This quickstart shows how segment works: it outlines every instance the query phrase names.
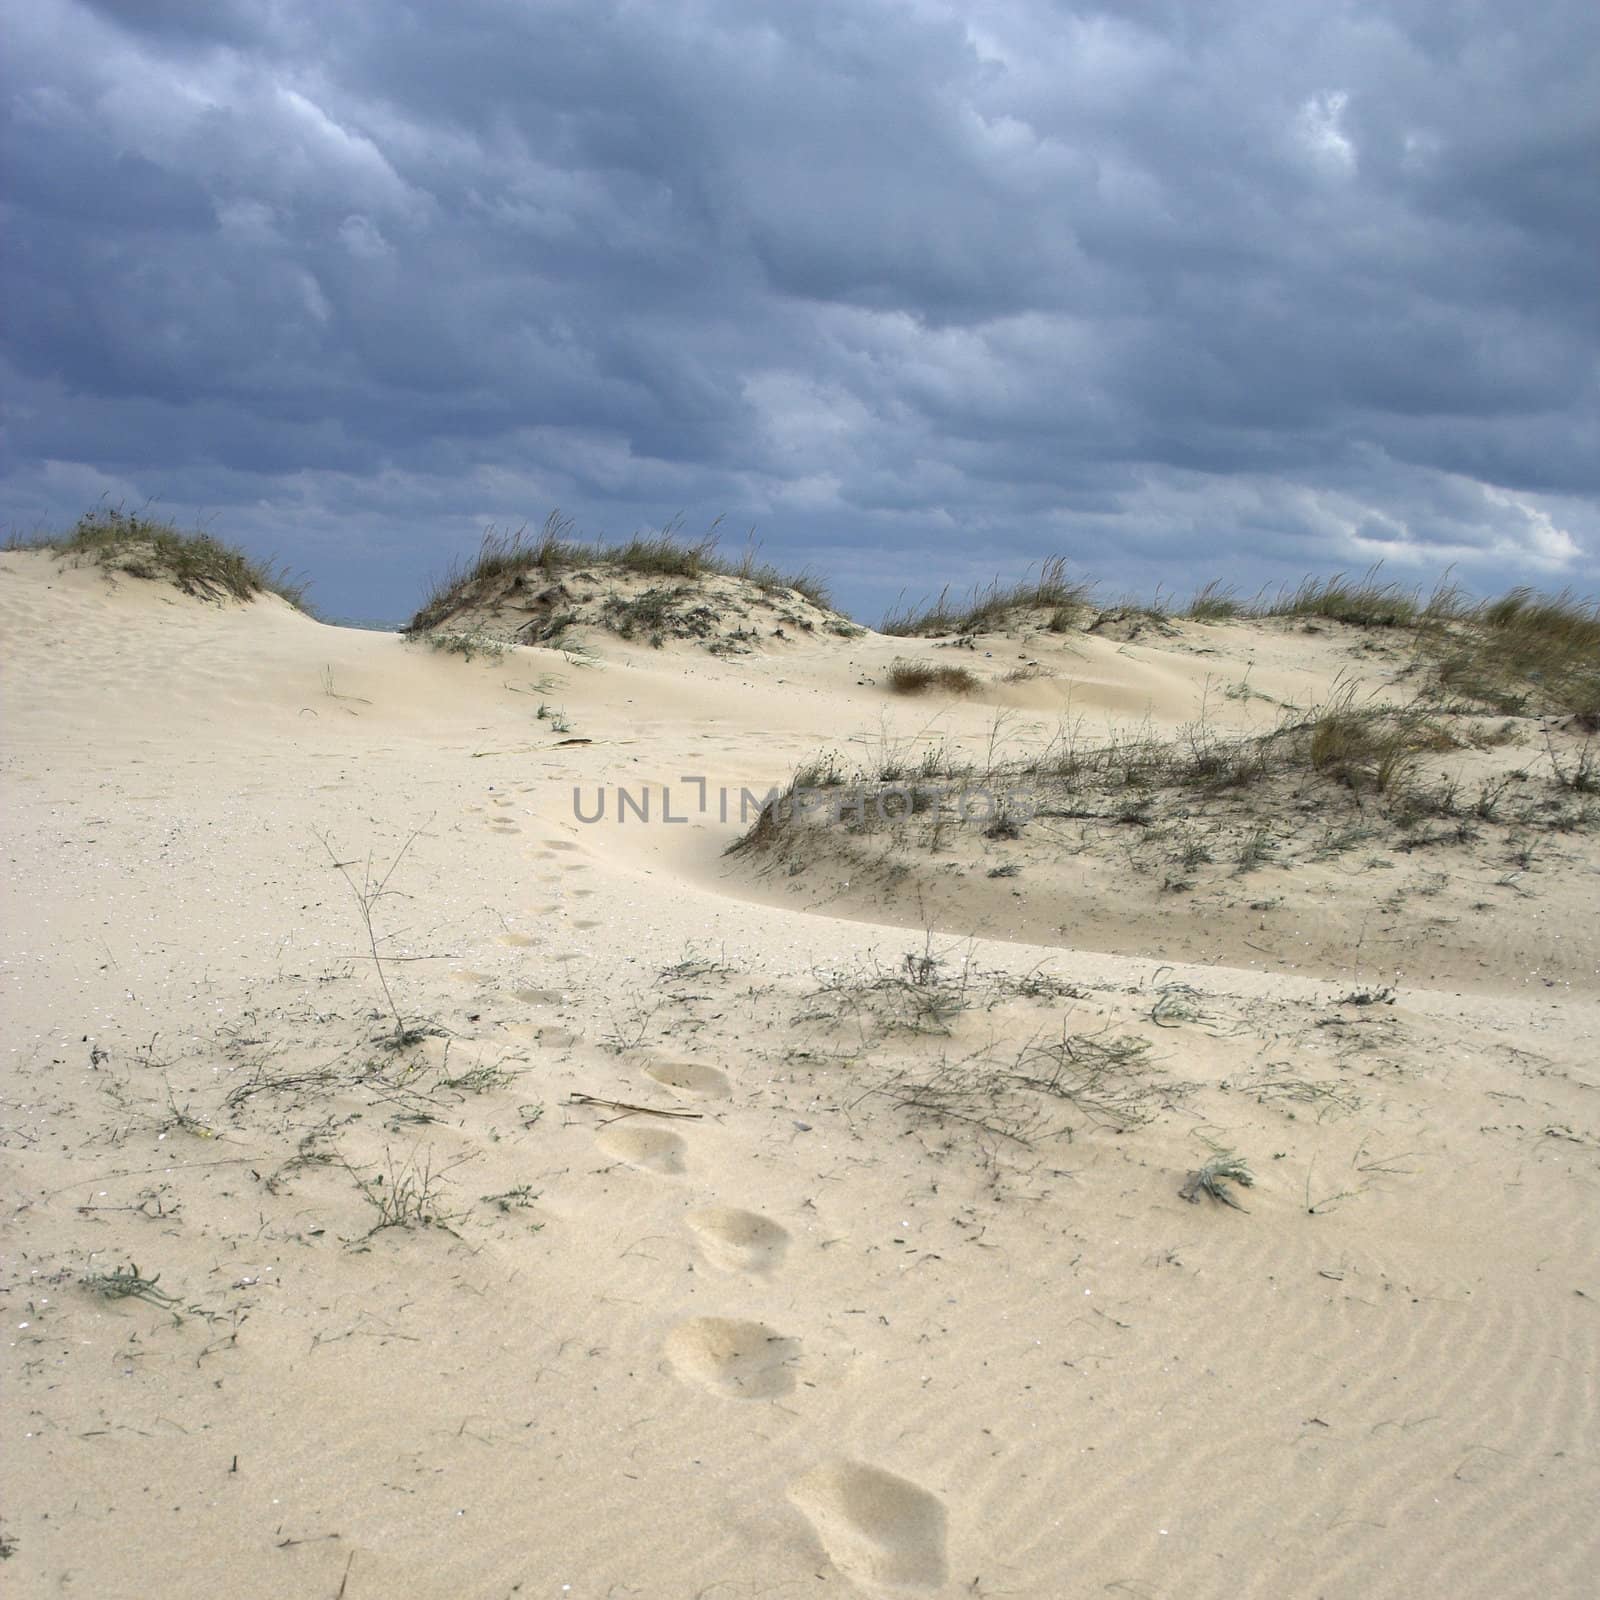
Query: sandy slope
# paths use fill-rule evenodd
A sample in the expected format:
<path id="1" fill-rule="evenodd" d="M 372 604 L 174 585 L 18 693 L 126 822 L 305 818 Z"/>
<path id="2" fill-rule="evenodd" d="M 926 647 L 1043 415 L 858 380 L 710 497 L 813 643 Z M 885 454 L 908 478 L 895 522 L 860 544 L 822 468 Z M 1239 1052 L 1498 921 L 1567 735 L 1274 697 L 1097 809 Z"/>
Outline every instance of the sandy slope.
<path id="1" fill-rule="evenodd" d="M 1244 950 L 1217 880 L 1214 946 L 1178 934 L 1171 906 L 1088 873 L 1070 920 L 1023 874 L 883 904 L 807 869 L 788 882 L 721 852 L 740 829 L 716 818 L 719 788 L 764 790 L 813 754 L 942 736 L 979 748 L 1006 704 L 1010 738 L 1072 718 L 1263 725 L 1276 711 L 1223 685 L 1305 703 L 1350 670 L 1381 679 L 1401 664 L 1340 635 L 1193 627 L 1178 639 L 989 640 L 967 658 L 987 676 L 1053 649 L 1056 678 L 993 686 L 971 704 L 892 701 L 874 681 L 902 646 L 880 638 L 788 640 L 732 660 L 599 641 L 596 667 L 536 648 L 468 662 L 385 636 L 319 627 L 274 601 L 224 609 L 24 554 L 0 557 L 7 832 L 4 1575 L 9 1593 L 498 1596 L 1548 1595 L 1585 1592 L 1597 1561 L 1596 1021 L 1592 844 L 1570 835 L 1516 894 L 1440 916 L 1456 880 L 1391 912 L 1406 962 L 1393 1003 L 1340 1004 L 1394 979 L 1394 950 L 1352 960 L 1338 937 L 1266 927 Z M 397 1050 L 342 861 L 384 869 L 410 843 L 373 915 L 396 1005 L 429 1035 Z M 1258 1178 L 1239 1210 L 1178 1197 L 1212 1141 L 1244 1154 Z M 679 824 L 615 820 L 616 786 L 689 813 L 702 776 L 712 810 Z M 135 1264 L 160 1299 L 107 1297 L 91 1280 Z M 1332 874 L 1292 914 L 1345 914 Z M 573 788 L 609 795 L 611 821 L 575 821 Z M 408 1197 L 430 1224 L 368 1231 Z M 580 1096 L 674 1112 L 626 1115 Z"/>

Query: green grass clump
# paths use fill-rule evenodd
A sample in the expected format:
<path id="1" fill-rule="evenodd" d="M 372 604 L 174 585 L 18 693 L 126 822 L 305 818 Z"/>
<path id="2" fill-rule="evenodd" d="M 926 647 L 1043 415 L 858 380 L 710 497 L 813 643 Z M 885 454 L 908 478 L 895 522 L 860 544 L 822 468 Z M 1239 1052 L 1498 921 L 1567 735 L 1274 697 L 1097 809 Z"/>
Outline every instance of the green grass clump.
<path id="1" fill-rule="evenodd" d="M 752 546 L 735 562 L 719 555 L 716 529 L 698 539 L 683 538 L 676 524 L 613 546 L 574 538 L 572 520 L 553 512 L 537 535 L 522 527 L 513 531 L 487 530 L 475 559 L 453 564 L 435 583 L 405 631 L 415 633 L 434 627 L 499 581 L 537 576 L 550 581 L 563 572 L 584 568 L 607 568 L 644 577 L 692 581 L 712 574 L 745 580 L 768 594 L 795 593 L 822 609 L 832 609 L 827 586 L 810 570 L 787 573 L 759 560 Z"/>
<path id="2" fill-rule="evenodd" d="M 1357 626 L 1392 628 L 1416 625 L 1425 612 L 1417 591 L 1378 582 L 1374 568 L 1356 582 L 1348 581 L 1342 573 L 1325 579 L 1307 578 L 1293 591 L 1265 608 L 1264 615 L 1329 620 Z"/>
<path id="3" fill-rule="evenodd" d="M 1231 620 L 1247 614 L 1247 607 L 1239 601 L 1231 587 L 1225 587 L 1217 580 L 1211 580 L 1198 590 L 1183 614 L 1190 620 L 1206 622 L 1217 622 Z"/>
<path id="4" fill-rule="evenodd" d="M 1010 587 L 1002 587 L 997 580 L 973 593 L 965 605 L 952 604 L 947 587 L 934 602 L 892 612 L 881 622 L 879 632 L 896 636 L 968 635 L 994 631 L 1007 626 L 1018 612 L 1044 610 L 1050 613 L 1046 626 L 1051 632 L 1066 632 L 1076 625 L 1090 605 L 1091 585 L 1067 578 L 1065 557 L 1057 556 L 1044 560 L 1036 580 L 1025 580 Z"/>
<path id="5" fill-rule="evenodd" d="M 244 602 L 263 592 L 277 595 L 310 615 L 306 583 L 292 579 L 284 569 L 259 560 L 207 533 L 185 534 L 171 523 L 105 506 L 83 515 L 69 534 L 22 541 L 17 548 L 48 549 L 74 561 L 89 562 L 108 570 L 148 579 L 170 581 L 184 593 L 208 599 L 234 598 Z"/>

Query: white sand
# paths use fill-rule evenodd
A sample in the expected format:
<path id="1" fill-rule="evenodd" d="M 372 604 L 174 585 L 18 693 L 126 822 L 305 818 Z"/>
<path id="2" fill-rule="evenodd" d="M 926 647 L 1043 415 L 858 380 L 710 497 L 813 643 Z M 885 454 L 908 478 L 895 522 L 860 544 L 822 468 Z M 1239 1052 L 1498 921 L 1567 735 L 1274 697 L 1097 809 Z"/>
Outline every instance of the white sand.
<path id="1" fill-rule="evenodd" d="M 1351 670 L 1384 683 L 1402 664 L 1343 633 L 1187 626 L 1178 639 L 1023 641 L 960 656 L 987 679 L 1028 658 L 1056 672 L 959 702 L 895 700 L 873 680 L 906 645 L 877 637 L 788 639 L 731 660 L 596 637 L 597 667 L 539 648 L 467 662 L 388 636 L 318 626 L 274 600 L 224 608 L 31 553 L 0 556 L 6 840 L 3 1523 L 11 1595 L 680 1596 L 1508 1596 L 1588 1593 L 1600 1560 L 1597 1390 L 1600 963 L 1593 837 L 1543 839 L 1526 869 L 1474 848 L 1274 868 L 1173 895 L 1091 849 L 1064 856 L 1030 829 L 1018 877 L 989 879 L 971 842 L 865 887 L 825 853 L 795 875 L 721 853 L 741 829 L 715 817 L 717 787 L 765 789 L 824 748 L 858 753 L 935 733 L 981 748 L 1002 705 L 1021 743 L 1057 722 L 1268 725 L 1277 707 L 1221 693 L 1234 682 L 1303 705 Z M 997 1092 L 967 1122 L 917 1113 L 925 1087 L 1010 1070 L 1065 1040 L 1147 1040 L 1144 1065 L 1111 1076 L 1117 1108 Z M 372 914 L 396 1005 L 439 1032 L 396 1052 L 356 903 L 323 840 L 357 877 L 410 845 Z M 1245 1156 L 1258 1179 L 1238 1210 L 1178 1196 L 1213 1141 Z M 694 807 L 688 775 L 707 779 L 714 813 L 682 825 L 615 821 L 615 788 L 671 785 L 678 814 Z M 932 1022 L 893 977 L 928 950 L 965 1008 Z M 171 1303 L 99 1294 L 84 1279 L 134 1265 Z M 428 1225 L 369 1230 L 429 1170 Z M 577 823 L 573 787 L 611 786 L 612 821 Z M 1398 982 L 1395 1004 L 1339 1005 L 1348 993 Z M 679 1115 L 626 1114 L 574 1098 L 618 1100 Z M 1461 759 L 1528 762 L 1532 747 Z"/>

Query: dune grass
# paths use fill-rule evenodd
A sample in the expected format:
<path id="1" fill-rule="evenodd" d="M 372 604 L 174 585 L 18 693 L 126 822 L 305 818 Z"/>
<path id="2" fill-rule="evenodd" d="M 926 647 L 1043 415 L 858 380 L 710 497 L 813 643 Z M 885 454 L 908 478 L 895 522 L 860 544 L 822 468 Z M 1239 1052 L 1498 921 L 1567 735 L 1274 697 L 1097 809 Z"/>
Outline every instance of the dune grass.
<path id="1" fill-rule="evenodd" d="M 1359 794 L 1395 795 L 1412 784 L 1423 756 L 1459 748 L 1459 741 L 1441 723 L 1417 709 L 1358 705 L 1352 688 L 1346 688 L 1309 718 L 1291 730 L 1298 756 L 1315 772 Z"/>
<path id="2" fill-rule="evenodd" d="M 1417 590 L 1379 581 L 1376 567 L 1354 582 L 1341 573 L 1323 579 L 1309 578 L 1261 609 L 1262 616 L 1329 620 L 1363 627 L 1392 628 L 1416 625 L 1426 610 Z"/>
<path id="3" fill-rule="evenodd" d="M 892 636 L 927 636 L 980 634 L 1008 626 L 1017 612 L 1042 610 L 1050 613 L 1046 627 L 1053 632 L 1069 632 L 1091 607 L 1092 585 L 1068 577 L 1066 557 L 1052 556 L 1042 563 L 1037 577 L 1003 587 L 997 578 L 987 586 L 975 589 L 964 604 L 953 603 L 947 586 L 933 602 L 889 612 L 877 631 Z"/>
<path id="4" fill-rule="evenodd" d="M 187 594 L 210 599 L 232 598 L 246 601 L 263 592 L 277 595 L 299 610 L 313 615 L 306 597 L 307 583 L 292 577 L 284 568 L 254 558 L 244 551 L 205 532 L 183 533 L 170 522 L 101 506 L 83 515 L 69 533 L 13 541 L 12 548 L 52 550 L 68 559 L 141 578 L 168 581 Z"/>
<path id="5" fill-rule="evenodd" d="M 1238 600 L 1234 588 L 1214 579 L 1209 581 L 1198 590 L 1182 614 L 1191 621 L 1218 622 L 1236 619 L 1249 613 L 1246 604 Z"/>
<path id="6" fill-rule="evenodd" d="M 657 532 L 636 535 L 625 543 L 612 545 L 575 538 L 572 520 L 553 512 L 537 534 L 524 527 L 511 531 L 488 529 L 474 558 L 454 563 L 434 584 L 405 631 L 412 634 L 436 626 L 497 581 L 536 573 L 552 579 L 563 571 L 602 567 L 643 577 L 692 581 L 710 575 L 739 578 L 770 594 L 792 591 L 819 608 L 832 609 L 827 585 L 810 569 L 786 573 L 760 559 L 753 545 L 735 561 L 718 554 L 719 537 L 715 528 L 700 538 L 687 538 L 674 523 Z"/>
<path id="7" fill-rule="evenodd" d="M 1435 684 L 1442 696 L 1511 715 L 1544 710 L 1572 715 L 1588 732 L 1600 731 L 1600 603 L 1578 599 L 1566 591 L 1550 597 L 1522 586 L 1499 598 L 1436 620 L 1422 632 L 1422 647 L 1432 660 Z"/>

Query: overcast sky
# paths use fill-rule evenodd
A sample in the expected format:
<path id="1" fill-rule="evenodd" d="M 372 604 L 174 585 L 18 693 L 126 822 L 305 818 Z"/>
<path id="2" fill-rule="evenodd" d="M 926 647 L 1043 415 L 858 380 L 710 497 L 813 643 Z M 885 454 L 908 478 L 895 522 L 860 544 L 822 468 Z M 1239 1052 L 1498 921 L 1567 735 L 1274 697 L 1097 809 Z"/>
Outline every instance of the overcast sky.
<path id="1" fill-rule="evenodd" d="M 681 514 L 692 532 L 722 516 L 735 548 L 752 525 L 769 558 L 816 566 L 857 614 L 1063 552 L 1110 591 L 1179 591 L 1216 574 L 1243 586 L 1382 561 L 1391 577 L 1428 583 L 1448 564 L 1472 587 L 1596 585 L 1600 550 L 1600 8 L 1591 0 L 1132 0 L 1094 7 L 1043 0 L 339 0 L 11 0 L 4 65 L 4 449 L 0 520 L 13 533 L 67 524 L 104 494 L 276 553 L 314 578 L 313 597 L 334 614 L 400 618 L 486 524 L 538 523 L 557 506 L 589 533 L 620 537 Z"/>

